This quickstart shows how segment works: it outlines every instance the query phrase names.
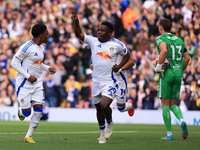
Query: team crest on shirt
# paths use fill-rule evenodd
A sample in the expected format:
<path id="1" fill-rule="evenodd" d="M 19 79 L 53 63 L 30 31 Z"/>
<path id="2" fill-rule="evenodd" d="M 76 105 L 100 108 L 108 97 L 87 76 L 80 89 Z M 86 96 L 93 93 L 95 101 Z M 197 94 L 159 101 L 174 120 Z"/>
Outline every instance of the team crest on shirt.
<path id="1" fill-rule="evenodd" d="M 113 52 L 114 51 L 114 47 L 110 47 L 110 51 Z"/>
<path id="2" fill-rule="evenodd" d="M 21 99 L 21 103 L 24 103 L 24 99 Z"/>

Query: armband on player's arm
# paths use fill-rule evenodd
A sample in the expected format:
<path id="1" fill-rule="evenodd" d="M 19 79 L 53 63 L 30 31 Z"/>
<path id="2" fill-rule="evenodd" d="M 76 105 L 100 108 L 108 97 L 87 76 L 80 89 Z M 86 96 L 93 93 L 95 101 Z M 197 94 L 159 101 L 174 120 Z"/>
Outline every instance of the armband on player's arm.
<path id="1" fill-rule="evenodd" d="M 51 67 L 42 63 L 41 65 L 41 69 L 47 71 L 49 74 L 49 68 Z"/>
<path id="2" fill-rule="evenodd" d="M 30 73 L 29 75 L 21 66 L 21 61 L 19 61 L 19 59 L 15 56 L 14 56 L 11 62 L 11 66 L 18 72 L 21 74 L 27 79 L 30 77 Z"/>

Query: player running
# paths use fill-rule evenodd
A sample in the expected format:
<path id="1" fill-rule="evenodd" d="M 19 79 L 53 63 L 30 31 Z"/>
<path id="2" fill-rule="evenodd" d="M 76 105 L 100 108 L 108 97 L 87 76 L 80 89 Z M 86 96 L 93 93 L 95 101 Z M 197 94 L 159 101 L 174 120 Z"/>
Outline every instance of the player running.
<path id="1" fill-rule="evenodd" d="M 22 45 L 14 56 L 11 62 L 11 66 L 16 70 L 18 71 L 18 73 L 16 79 L 16 86 L 17 96 L 19 104 L 18 116 L 21 121 L 22 121 L 31 114 L 31 108 L 33 105 L 33 111 L 34 111 L 30 120 L 30 123 L 28 131 L 24 139 L 24 142 L 33 143 L 37 143 L 33 140 L 32 135 L 34 131 L 37 127 L 38 126 L 43 109 L 44 99 L 44 93 L 42 77 L 41 69 L 46 71 L 52 73 L 52 74 L 56 72 L 56 69 L 54 67 L 50 67 L 44 64 L 43 64 L 42 60 L 44 59 L 44 48 L 42 44 L 43 43 L 47 43 L 47 40 L 49 36 L 48 31 L 46 25 L 42 24 L 37 24 L 32 27 L 32 31 L 33 39 L 29 41 L 28 41 Z"/>
<path id="2" fill-rule="evenodd" d="M 76 36 L 82 41 L 90 45 L 92 53 L 91 58 L 92 58 L 93 66 L 93 70 L 92 93 L 92 98 L 97 111 L 97 118 L 99 125 L 99 126 L 101 133 L 99 143 L 106 143 L 106 140 L 105 135 L 107 134 L 105 130 L 105 117 L 106 119 L 108 124 L 112 124 L 112 110 L 110 107 L 110 105 L 113 99 L 114 90 L 116 85 L 115 82 L 112 77 L 113 71 L 117 73 L 128 60 L 130 56 L 130 55 L 126 48 L 121 44 L 120 45 L 121 42 L 112 41 L 111 38 L 112 33 L 114 29 L 113 30 L 113 25 L 109 22 L 106 21 L 102 22 L 98 29 L 98 38 L 93 37 L 83 34 L 79 25 L 79 20 L 74 10 L 71 18 L 73 19 L 74 23 L 73 25 Z M 119 55 L 123 56 L 123 58 L 120 64 L 115 66 L 117 59 L 118 54 Z M 132 106 L 133 105 L 128 105 L 125 109 L 129 110 Z"/>
<path id="3" fill-rule="evenodd" d="M 132 102 L 133 101 L 129 99 L 126 103 L 127 86 L 127 74 L 126 70 L 134 66 L 134 62 L 131 56 L 128 61 L 118 72 L 118 73 L 113 72 L 112 77 L 115 82 L 115 90 L 114 94 L 117 102 L 117 107 L 120 112 L 123 112 L 128 111 L 129 116 L 133 116 L 134 112 L 134 107 Z M 113 126 L 113 122 L 109 123 L 107 121 L 107 124 L 105 130 L 105 137 L 106 139 L 110 139 L 111 134 L 112 136 Z M 118 65 L 122 60 L 124 58 L 120 55 L 118 55 L 117 62 Z M 127 107 L 128 107 L 128 109 L 130 104 L 132 107 L 128 110 L 124 108 Z M 93 66 L 91 63 L 90 68 L 92 70 L 93 70 Z M 124 46 L 124 47 L 126 46 L 122 43 Z M 98 140 L 100 139 L 99 137 Z M 116 38 L 115 40 L 117 40 Z"/>
<path id="4" fill-rule="evenodd" d="M 154 68 L 155 72 L 160 73 L 159 75 L 158 86 L 158 97 L 161 98 L 162 104 L 163 117 L 167 132 L 167 136 L 161 139 L 168 140 L 173 140 L 172 132 L 171 127 L 171 120 L 170 109 L 174 114 L 180 121 L 182 132 L 182 138 L 185 139 L 187 138 L 188 134 L 187 126 L 185 121 L 184 120 L 181 110 L 177 105 L 177 100 L 179 99 L 181 83 L 183 72 L 187 66 L 190 59 L 190 57 L 188 53 L 184 43 L 181 38 L 178 37 L 173 34 L 170 33 L 172 25 L 170 21 L 167 19 L 163 19 L 159 20 L 159 30 L 161 34 L 161 36 L 160 36 L 156 39 L 157 49 L 160 55 L 159 58 L 158 63 L 155 69 Z M 170 58 L 169 59 L 169 65 L 165 68 L 163 67 L 163 63 L 166 57 Z"/>

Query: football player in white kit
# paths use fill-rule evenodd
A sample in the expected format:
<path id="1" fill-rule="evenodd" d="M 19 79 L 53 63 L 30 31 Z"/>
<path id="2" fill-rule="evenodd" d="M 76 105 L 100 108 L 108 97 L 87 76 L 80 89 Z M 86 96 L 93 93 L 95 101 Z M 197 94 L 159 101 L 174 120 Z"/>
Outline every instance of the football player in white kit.
<path id="1" fill-rule="evenodd" d="M 47 43 L 48 38 L 49 36 L 48 31 L 46 25 L 42 24 L 37 24 L 32 27 L 32 31 L 33 38 L 22 45 L 21 46 L 16 53 L 13 58 L 11 62 L 11 66 L 18 72 L 16 79 L 16 88 L 17 96 L 19 104 L 18 116 L 21 121 L 22 121 L 31 114 L 31 108 L 33 105 L 33 114 L 31 118 L 29 128 L 27 133 L 24 139 L 24 142 L 33 143 L 37 143 L 33 140 L 32 135 L 34 131 L 37 127 L 39 123 L 42 111 L 43 111 L 44 96 L 44 92 L 43 85 L 41 69 L 51 73 L 55 73 L 56 71 L 55 67 L 50 67 L 46 65 L 42 62 L 44 58 L 44 48 L 42 44 L 43 43 Z"/>
<path id="2" fill-rule="evenodd" d="M 133 105 L 132 100 L 127 100 L 127 103 L 126 102 L 127 85 L 127 72 L 126 70 L 134 66 L 134 62 L 131 56 L 130 57 L 128 61 L 118 72 L 113 74 L 114 78 L 118 81 L 115 83 L 119 85 L 116 86 L 116 92 L 115 94 L 117 102 L 117 107 L 120 112 L 123 112 L 128 110 L 125 109 L 126 105 L 130 105 L 128 103 L 131 103 L 132 105 L 131 109 L 129 109 L 128 112 L 129 116 L 133 116 L 134 112 L 134 108 Z M 120 55 L 119 54 L 117 60 L 116 64 L 120 64 L 121 60 L 122 62 L 123 57 Z M 121 42 L 122 46 L 126 48 L 126 46 L 122 43 Z M 117 39 L 113 38 L 112 39 L 119 42 Z"/>
<path id="3" fill-rule="evenodd" d="M 73 19 L 74 23 L 73 25 L 76 36 L 82 41 L 90 45 L 92 54 L 91 56 L 93 64 L 93 70 L 92 93 L 92 99 L 97 111 L 97 118 L 99 125 L 99 126 L 101 133 L 99 141 L 99 143 L 106 143 L 106 137 L 111 136 L 106 133 L 105 126 L 105 117 L 106 119 L 108 124 L 112 127 L 113 122 L 112 121 L 112 110 L 110 107 L 111 102 L 112 102 L 115 91 L 115 85 L 116 87 L 115 81 L 113 78 L 113 72 L 118 72 L 127 62 L 130 57 L 130 55 L 126 48 L 123 47 L 120 43 L 121 42 L 113 41 L 111 38 L 112 33 L 114 29 L 112 24 L 111 23 L 106 21 L 102 22 L 98 29 L 97 36 L 98 34 L 98 38 L 93 37 L 86 35 L 82 32 L 80 27 L 78 18 L 75 12 L 74 10 L 71 18 Z M 124 56 L 120 64 L 116 65 L 116 63 L 118 55 Z M 129 109 L 133 106 L 130 104 L 125 109 Z"/>
<path id="4" fill-rule="evenodd" d="M 134 66 L 134 62 L 131 56 L 128 61 L 118 72 L 118 73 L 113 72 L 113 78 L 116 82 L 114 83 L 116 84 L 115 93 L 114 93 L 117 103 L 117 107 L 120 112 L 123 112 L 128 111 L 129 116 L 133 116 L 134 112 L 134 108 L 133 105 L 132 100 L 128 99 L 126 103 L 127 86 L 127 74 L 126 70 Z M 113 123 L 113 122 L 111 123 L 107 123 L 107 125 L 105 129 L 106 131 L 105 137 L 109 140 L 112 133 Z M 122 61 L 123 57 L 120 55 L 118 55 L 117 62 L 116 64 L 118 64 Z M 126 105 L 130 105 L 131 103 L 132 107 L 129 109 L 124 109 L 128 106 Z M 91 70 L 93 70 L 93 64 L 91 64 L 90 67 Z M 125 48 L 126 46 L 122 43 Z M 114 39 L 112 40 L 116 40 L 118 39 Z M 100 139 L 99 137 L 98 140 Z"/>

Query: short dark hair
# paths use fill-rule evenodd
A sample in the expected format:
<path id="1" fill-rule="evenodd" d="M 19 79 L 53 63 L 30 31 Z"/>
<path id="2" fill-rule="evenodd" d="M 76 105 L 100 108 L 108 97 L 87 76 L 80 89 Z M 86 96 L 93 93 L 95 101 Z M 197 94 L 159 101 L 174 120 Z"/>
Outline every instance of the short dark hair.
<path id="1" fill-rule="evenodd" d="M 113 24 L 107 21 L 104 21 L 100 24 L 103 25 L 104 25 L 108 27 L 108 28 L 111 32 L 111 34 L 114 30 L 114 28 Z"/>
<path id="2" fill-rule="evenodd" d="M 32 29 L 31 34 L 32 32 L 33 37 L 37 37 L 41 34 L 47 29 L 46 25 L 42 24 L 37 24 L 33 26 Z"/>
<path id="3" fill-rule="evenodd" d="M 171 30 L 172 25 L 171 21 L 165 18 L 161 19 L 160 18 L 159 25 L 162 26 L 165 32 L 170 32 Z"/>

